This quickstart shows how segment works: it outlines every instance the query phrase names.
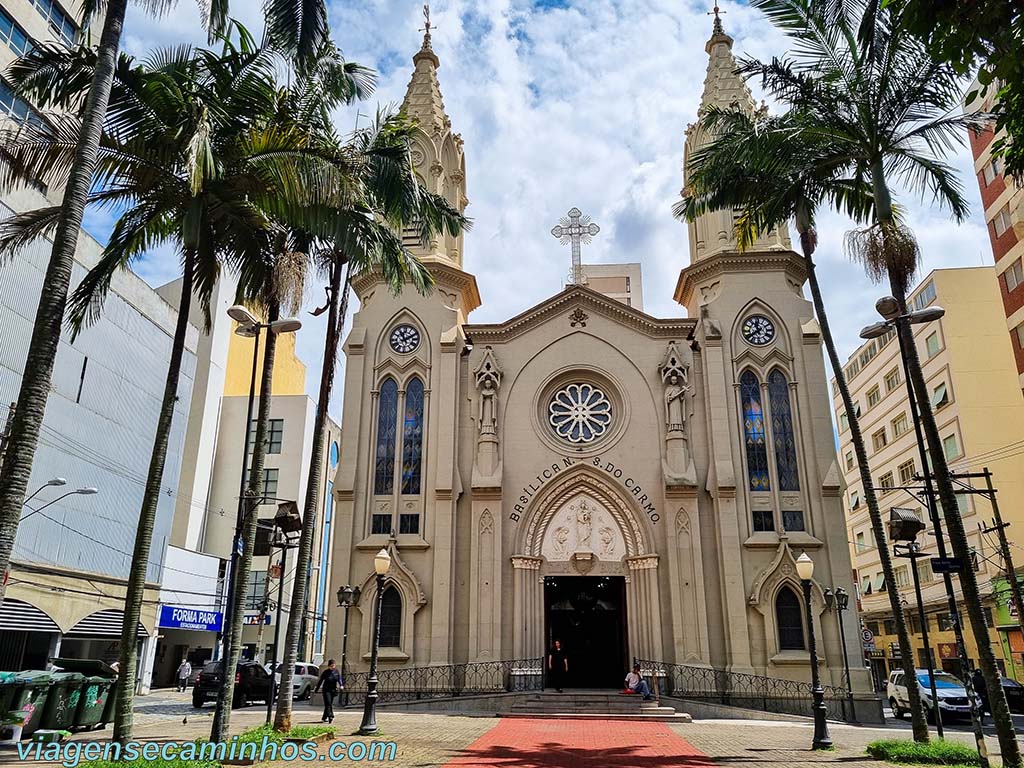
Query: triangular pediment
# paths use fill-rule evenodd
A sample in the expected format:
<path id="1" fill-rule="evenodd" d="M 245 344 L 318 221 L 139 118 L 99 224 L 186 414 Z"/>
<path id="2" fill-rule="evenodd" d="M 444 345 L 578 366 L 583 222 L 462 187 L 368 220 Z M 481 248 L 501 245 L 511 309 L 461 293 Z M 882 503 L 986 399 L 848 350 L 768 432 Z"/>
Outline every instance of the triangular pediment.
<path id="1" fill-rule="evenodd" d="M 486 324 L 467 324 L 464 328 L 466 334 L 476 342 L 509 340 L 554 319 L 563 318 L 568 329 L 584 330 L 599 317 L 633 329 L 652 338 L 688 338 L 696 325 L 696 320 L 688 318 L 663 319 L 654 317 L 584 286 L 570 285 L 560 292 L 502 323 Z"/>

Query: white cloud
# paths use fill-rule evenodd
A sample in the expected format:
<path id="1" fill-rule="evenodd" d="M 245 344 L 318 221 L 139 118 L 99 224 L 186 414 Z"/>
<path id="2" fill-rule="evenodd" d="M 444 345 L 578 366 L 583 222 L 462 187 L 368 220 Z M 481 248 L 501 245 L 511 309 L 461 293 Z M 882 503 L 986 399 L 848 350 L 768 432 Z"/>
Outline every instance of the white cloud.
<path id="1" fill-rule="evenodd" d="M 569 267 L 569 253 L 548 232 L 568 208 L 577 205 L 603 228 L 584 254 L 585 261 L 638 261 L 643 263 L 646 310 L 658 316 L 685 315 L 671 295 L 679 270 L 689 262 L 686 227 L 673 219 L 669 211 L 679 192 L 685 126 L 695 119 L 706 68 L 705 43 L 712 29 L 706 3 L 680 3 L 670 0 L 438 0 L 432 10 L 434 48 L 442 62 L 439 76 L 448 114 L 465 141 L 473 230 L 466 237 L 465 268 L 477 275 L 484 304 L 471 318 L 474 322 L 502 321 L 561 289 Z M 421 1 L 379 0 L 367 4 L 332 1 L 331 18 L 336 40 L 349 59 L 380 69 L 380 84 L 373 102 L 359 105 L 364 116 L 379 104 L 398 104 L 402 100 L 421 37 Z M 965 148 L 955 158 L 974 211 L 970 222 L 960 227 L 919 199 L 901 198 L 924 251 L 924 268 L 992 263 L 970 156 Z M 843 356 L 854 349 L 858 327 L 873 321 L 873 301 L 882 292 L 842 255 L 842 235 L 850 224 L 835 214 L 821 216 L 820 275 Z M 193 3 L 182 0 L 177 9 L 158 21 L 132 10 L 127 26 L 127 50 L 140 55 L 153 46 L 205 41 Z M 766 58 L 786 51 L 785 39 L 751 7 L 727 1 L 723 20 L 738 54 Z M 315 396 L 323 326 L 309 322 L 299 337 L 299 353 L 309 365 L 309 392 Z M 258 34 L 260 4 L 235 1 L 232 9 Z M 349 130 L 358 118 L 354 108 L 339 116 L 339 127 Z"/>

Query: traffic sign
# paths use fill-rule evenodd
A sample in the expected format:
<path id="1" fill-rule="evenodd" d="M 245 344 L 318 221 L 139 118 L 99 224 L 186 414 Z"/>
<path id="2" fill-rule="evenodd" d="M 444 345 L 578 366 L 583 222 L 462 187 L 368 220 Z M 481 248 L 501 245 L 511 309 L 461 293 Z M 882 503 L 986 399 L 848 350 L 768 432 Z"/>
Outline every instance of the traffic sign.
<path id="1" fill-rule="evenodd" d="M 874 635 L 872 631 L 865 627 L 862 631 L 862 639 L 865 644 L 872 643 L 874 639 Z"/>
<path id="2" fill-rule="evenodd" d="M 937 557 L 930 560 L 933 573 L 938 574 L 947 574 L 960 573 L 962 569 L 962 564 L 960 559 L 953 557 Z"/>

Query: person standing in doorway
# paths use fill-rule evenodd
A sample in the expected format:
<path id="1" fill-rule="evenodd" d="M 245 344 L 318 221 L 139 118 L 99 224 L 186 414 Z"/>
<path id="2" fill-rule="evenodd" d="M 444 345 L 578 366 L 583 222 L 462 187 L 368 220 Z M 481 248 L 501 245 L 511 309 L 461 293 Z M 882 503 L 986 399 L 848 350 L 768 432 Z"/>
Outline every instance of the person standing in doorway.
<path id="1" fill-rule="evenodd" d="M 177 670 L 177 690 L 179 693 L 186 690 L 193 670 L 191 665 L 187 658 L 182 660 L 182 661 Z"/>
<path id="2" fill-rule="evenodd" d="M 313 693 L 323 690 L 323 709 L 322 722 L 333 722 L 334 717 L 333 704 L 334 699 L 338 692 L 340 681 L 340 674 L 335 665 L 335 661 L 332 659 L 328 661 L 328 667 L 322 672 Z"/>
<path id="3" fill-rule="evenodd" d="M 562 692 L 565 677 L 568 672 L 568 666 L 567 657 L 562 647 L 560 640 L 555 639 L 553 645 L 548 654 L 547 660 L 548 680 L 548 687 L 554 687 L 558 692 Z"/>

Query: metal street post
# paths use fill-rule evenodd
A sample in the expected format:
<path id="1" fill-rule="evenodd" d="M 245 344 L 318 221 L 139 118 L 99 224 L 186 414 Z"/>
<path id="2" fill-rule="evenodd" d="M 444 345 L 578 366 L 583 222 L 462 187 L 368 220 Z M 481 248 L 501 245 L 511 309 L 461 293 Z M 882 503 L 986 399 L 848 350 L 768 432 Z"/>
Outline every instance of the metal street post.
<path id="1" fill-rule="evenodd" d="M 806 615 L 812 677 L 812 689 L 814 728 L 812 747 L 815 750 L 832 748 L 832 742 L 827 724 L 827 711 L 824 701 L 824 693 L 820 679 L 813 616 L 811 593 L 811 583 L 814 567 L 813 560 L 803 551 L 796 562 L 797 575 L 802 582 Z"/>
<path id="2" fill-rule="evenodd" d="M 884 297 L 876 303 L 876 309 L 886 320 L 863 329 L 860 334 L 861 338 L 868 339 L 883 335 L 895 326 L 897 339 L 917 445 L 921 461 L 927 506 L 936 541 L 936 548 L 940 558 L 948 559 L 938 507 L 933 488 L 926 446 L 920 419 L 921 404 L 917 400 L 910 377 L 909 362 L 903 340 L 914 343 L 911 325 L 931 322 L 945 315 L 944 309 L 936 306 L 902 315 L 898 302 L 892 297 Z M 962 670 L 964 687 L 969 700 L 973 730 L 981 768 L 990 768 L 987 748 L 969 669 L 969 662 L 951 574 L 946 570 L 942 575 L 947 597 L 950 619 L 953 626 L 959 662 Z"/>
<path id="3" fill-rule="evenodd" d="M 996 532 L 999 540 L 1004 564 L 1004 570 L 1010 590 L 1012 604 L 1017 614 L 1017 620 L 1024 634 L 1024 602 L 1012 557 L 1010 546 L 1006 533 L 1006 528 L 1010 525 L 1002 520 L 997 501 L 995 489 L 992 482 L 992 474 L 986 466 L 981 473 L 986 483 L 986 490 L 981 492 L 991 503 L 994 518 L 993 525 L 983 529 L 983 533 Z M 957 475 L 954 477 L 965 477 L 965 475 Z"/>
<path id="4" fill-rule="evenodd" d="M 858 723 L 852 691 L 852 684 L 849 659 L 843 618 L 843 614 L 849 609 L 849 593 L 841 587 L 834 590 L 835 601 L 838 618 L 843 656 L 847 698 L 850 712 L 851 722 Z"/>
<path id="5" fill-rule="evenodd" d="M 357 604 L 361 595 L 361 589 L 357 586 L 346 585 L 339 588 L 337 595 L 339 606 L 344 609 L 343 637 L 341 660 L 341 675 L 342 701 L 341 706 L 347 706 L 349 698 L 348 689 L 346 685 L 347 646 L 349 627 L 349 609 Z"/>
<path id="6" fill-rule="evenodd" d="M 374 558 L 374 566 L 376 574 L 376 607 L 371 642 L 371 662 L 369 674 L 367 681 L 367 691 L 362 722 L 359 729 L 360 735 L 369 735 L 376 734 L 379 730 L 375 717 L 375 708 L 378 697 L 377 689 L 378 683 L 377 670 L 380 639 L 381 613 L 385 577 L 390 567 L 391 561 L 390 555 L 386 549 L 382 548 Z"/>

